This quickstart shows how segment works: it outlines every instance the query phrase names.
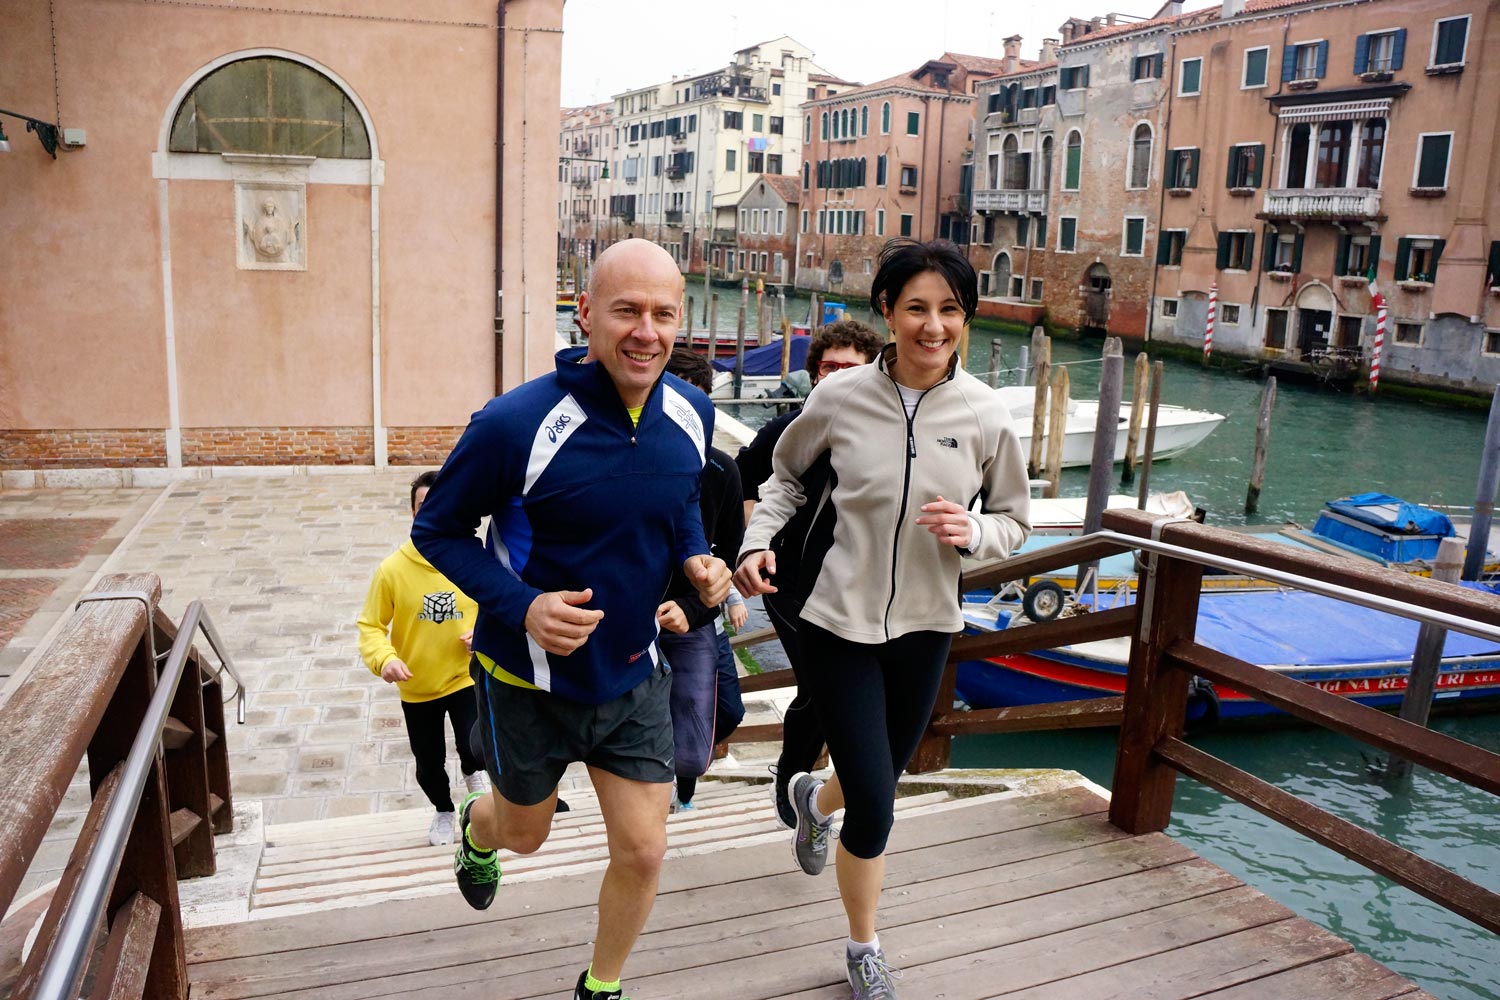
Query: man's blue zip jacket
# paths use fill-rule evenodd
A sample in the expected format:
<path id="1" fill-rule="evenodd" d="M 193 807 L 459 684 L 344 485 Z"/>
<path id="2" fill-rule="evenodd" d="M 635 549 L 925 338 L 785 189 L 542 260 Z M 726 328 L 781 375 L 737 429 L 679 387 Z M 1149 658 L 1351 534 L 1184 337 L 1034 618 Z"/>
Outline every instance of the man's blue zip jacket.
<path id="1" fill-rule="evenodd" d="M 650 676 L 658 661 L 656 612 L 673 569 L 693 555 L 708 553 L 699 512 L 699 485 L 713 426 L 713 408 L 704 393 L 668 373 L 653 387 L 636 427 L 604 366 L 583 360 L 586 348 L 570 348 L 557 353 L 555 370 L 492 400 L 474 416 L 437 477 L 413 525 L 412 538 L 421 555 L 480 606 L 472 647 L 508 672 L 562 698 L 598 705 L 625 693 Z M 532 601 L 543 592 L 594 590 L 587 607 L 605 613 L 588 640 L 568 657 L 545 652 L 524 632 L 523 621 Z M 483 544 L 474 533 L 486 514 L 492 519 Z"/>

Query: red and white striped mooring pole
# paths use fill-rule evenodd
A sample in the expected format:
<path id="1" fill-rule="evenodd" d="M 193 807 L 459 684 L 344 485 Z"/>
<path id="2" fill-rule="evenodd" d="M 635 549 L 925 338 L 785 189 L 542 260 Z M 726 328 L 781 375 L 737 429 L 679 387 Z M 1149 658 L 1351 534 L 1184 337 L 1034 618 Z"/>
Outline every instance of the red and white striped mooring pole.
<path id="1" fill-rule="evenodd" d="M 1205 362 L 1210 358 L 1212 352 L 1213 334 L 1216 319 L 1218 291 L 1216 281 L 1211 286 L 1209 293 L 1206 323 L 1203 346 L 1203 354 Z"/>
<path id="2" fill-rule="evenodd" d="M 1376 321 L 1375 336 L 1371 359 L 1369 375 L 1369 386 L 1372 393 L 1378 390 L 1381 363 L 1387 318 L 1387 310 L 1386 301 L 1376 286 L 1372 269 L 1369 285 L 1372 302 L 1376 309 Z"/>

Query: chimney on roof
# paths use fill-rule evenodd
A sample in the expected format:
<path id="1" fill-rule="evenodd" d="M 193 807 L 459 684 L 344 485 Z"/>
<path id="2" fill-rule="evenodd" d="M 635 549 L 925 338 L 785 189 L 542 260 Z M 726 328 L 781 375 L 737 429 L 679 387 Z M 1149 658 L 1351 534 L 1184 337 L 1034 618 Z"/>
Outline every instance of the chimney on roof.
<path id="1" fill-rule="evenodd" d="M 1051 38 L 1043 38 L 1042 43 L 1039 61 L 1043 63 L 1047 63 L 1055 61 L 1057 54 L 1057 48 L 1059 44 L 1059 39 Z"/>
<path id="2" fill-rule="evenodd" d="M 1183 12 L 1184 0 L 1168 0 L 1153 16 L 1153 20 L 1165 17 L 1173 17 L 1180 16 Z"/>
<path id="3" fill-rule="evenodd" d="M 1117 19 L 1117 14 L 1113 13 L 1106 14 L 1106 26 L 1115 26 Z"/>
<path id="4" fill-rule="evenodd" d="M 1062 44 L 1068 44 L 1072 42 L 1074 33 L 1074 26 L 1072 18 L 1060 27 L 1061 40 Z"/>
<path id="5" fill-rule="evenodd" d="M 1231 18 L 1241 13 L 1245 7 L 1245 0 L 1223 0 L 1220 15 L 1221 18 Z"/>
<path id="6" fill-rule="evenodd" d="M 1004 39 L 1004 58 L 1003 65 L 1005 74 L 1012 74 L 1019 70 L 1020 55 L 1022 36 L 1018 35 L 1013 35 Z"/>

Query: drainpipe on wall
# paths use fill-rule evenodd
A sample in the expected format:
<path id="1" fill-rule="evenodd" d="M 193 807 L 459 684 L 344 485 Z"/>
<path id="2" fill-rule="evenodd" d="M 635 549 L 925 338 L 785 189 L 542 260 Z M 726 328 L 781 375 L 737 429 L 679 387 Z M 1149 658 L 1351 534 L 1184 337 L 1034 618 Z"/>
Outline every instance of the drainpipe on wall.
<path id="1" fill-rule="evenodd" d="M 503 391 L 503 343 L 504 325 L 502 313 L 503 293 L 502 283 L 503 237 L 504 123 L 505 18 L 505 0 L 499 0 L 497 7 L 497 86 L 495 168 L 495 268 L 494 275 L 495 293 L 494 344 L 494 393 L 499 396 Z"/>
<path id="2" fill-rule="evenodd" d="M 1273 103 L 1268 102 L 1268 113 L 1273 117 L 1273 132 L 1270 147 L 1270 154 L 1265 165 L 1265 182 L 1268 189 L 1272 186 L 1278 173 L 1276 165 L 1278 161 L 1281 130 L 1279 126 L 1279 116 Z M 1252 326 L 1257 323 L 1259 299 L 1263 268 L 1262 263 L 1265 257 L 1265 247 L 1253 256 L 1255 282 L 1252 294 Z M 1284 21 L 1282 51 L 1285 59 L 1286 44 L 1289 37 L 1291 15 L 1287 15 Z M 1284 83 L 1278 75 L 1277 97 L 1284 91 Z M 1268 58 L 1267 63 L 1268 76 L 1270 71 Z M 1262 333 L 1262 347 L 1264 344 L 1264 333 Z M 1263 226 L 1262 237 L 1266 235 Z M 1287 324 L 1290 327 L 1290 316 Z M 1290 336 L 1290 328 L 1286 335 Z"/>
<path id="3" fill-rule="evenodd" d="M 1162 147 L 1164 153 L 1163 164 L 1170 153 L 1170 113 L 1174 102 L 1175 88 L 1175 60 L 1176 38 L 1172 39 L 1169 53 L 1167 79 L 1167 108 L 1163 130 Z M 1158 264 L 1154 265 L 1150 295 L 1148 299 L 1148 314 L 1145 332 L 1145 340 L 1148 344 L 1152 338 L 1159 273 L 1162 265 Z M 1158 213 L 1158 248 L 1163 237 L 1163 229 L 1164 209 L 1167 185 L 1167 178 L 1162 176 L 1160 186 Z M 1179 270 L 1179 297 L 1181 292 Z"/>

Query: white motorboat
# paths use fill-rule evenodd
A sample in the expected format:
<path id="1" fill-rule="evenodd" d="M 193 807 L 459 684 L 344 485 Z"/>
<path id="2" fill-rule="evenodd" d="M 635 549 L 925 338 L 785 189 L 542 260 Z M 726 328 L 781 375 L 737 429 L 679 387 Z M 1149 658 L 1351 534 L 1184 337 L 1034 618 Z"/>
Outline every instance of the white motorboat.
<path id="1" fill-rule="evenodd" d="M 1152 461 L 1159 461 L 1180 455 L 1203 441 L 1226 418 L 1220 414 L 1161 403 L 1158 408 L 1157 426 Z M 1098 412 L 1098 400 L 1070 399 L 1068 404 L 1062 460 L 1063 468 L 1091 465 Z M 1009 386 L 996 389 L 1010 410 L 1024 453 L 1029 454 L 1035 398 L 1035 386 Z M 1113 459 L 1117 463 L 1125 460 L 1129 427 L 1129 403 L 1121 406 Z M 1145 436 L 1144 417 L 1138 447 L 1144 457 Z"/>

